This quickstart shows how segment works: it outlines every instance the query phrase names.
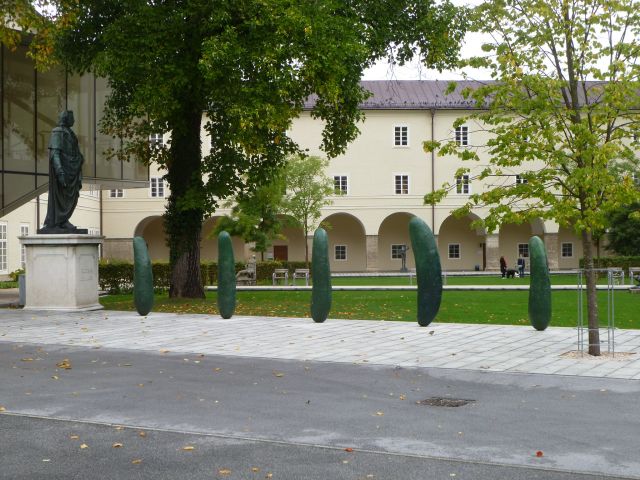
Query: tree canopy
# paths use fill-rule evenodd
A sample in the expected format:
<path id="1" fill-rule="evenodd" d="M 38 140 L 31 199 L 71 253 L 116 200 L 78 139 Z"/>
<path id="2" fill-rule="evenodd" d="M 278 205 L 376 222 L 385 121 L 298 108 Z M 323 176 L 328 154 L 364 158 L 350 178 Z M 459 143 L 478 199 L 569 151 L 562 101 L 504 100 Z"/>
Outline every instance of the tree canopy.
<path id="1" fill-rule="evenodd" d="M 625 206 L 612 213 L 610 220 L 610 227 L 608 231 L 608 237 L 609 243 L 607 247 L 609 250 L 613 251 L 619 255 L 632 256 L 640 256 L 640 202 Z"/>
<path id="2" fill-rule="evenodd" d="M 171 296 L 203 296 L 199 273 L 199 237 L 204 215 L 210 214 L 222 199 L 247 189 L 275 174 L 287 155 L 299 149 L 286 133 L 293 118 L 300 114 L 308 97 L 316 98 L 311 114 L 324 122 L 322 147 L 329 157 L 340 154 L 359 132 L 355 124 L 363 117 L 358 106 L 369 94 L 358 84 L 363 71 L 383 56 L 401 64 L 419 54 L 430 67 L 443 68 L 453 65 L 466 25 L 466 14 L 446 0 L 438 4 L 428 0 L 239 0 L 162 0 L 151 2 L 144 0 L 88 0 L 65 6 L 64 12 L 75 20 L 58 35 L 57 50 L 60 59 L 75 71 L 92 71 L 108 79 L 111 90 L 102 127 L 104 131 L 123 138 L 123 148 L 113 154 L 127 156 L 136 155 L 163 166 L 171 190 L 165 220 L 172 267 Z M 147 137 L 156 132 L 171 132 L 171 141 L 162 148 L 149 148 Z M 207 138 L 202 153 L 201 127 Z"/>
<path id="3" fill-rule="evenodd" d="M 286 193 L 283 206 L 286 213 L 292 217 L 298 226 L 302 229 L 305 240 L 305 261 L 309 264 L 308 245 L 307 238 L 310 232 L 316 228 L 321 215 L 321 208 L 332 203 L 329 196 L 334 193 L 333 182 L 326 175 L 325 171 L 329 163 L 327 160 L 314 156 L 295 155 L 288 158 L 286 169 Z"/>
<path id="4" fill-rule="evenodd" d="M 472 208 L 487 207 L 488 214 L 481 223 L 491 231 L 504 222 L 521 223 L 535 218 L 552 219 L 561 225 L 573 228 L 582 238 L 586 269 L 592 270 L 592 238 L 607 227 L 612 210 L 639 197 L 631 177 L 631 166 L 637 165 L 638 137 L 640 130 L 639 92 L 640 88 L 640 13 L 634 0 L 492 0 L 480 5 L 475 12 L 475 28 L 493 39 L 483 46 L 486 56 L 468 59 L 463 65 L 489 69 L 493 81 L 483 82 L 463 93 L 476 101 L 477 111 L 469 117 L 456 120 L 456 127 L 470 120 L 489 136 L 488 143 L 470 148 L 462 147 L 454 142 L 426 142 L 426 150 L 439 149 L 440 155 L 456 155 L 462 159 L 481 162 L 477 166 L 461 168 L 455 175 L 467 174 L 484 185 L 483 190 L 470 196 L 469 201 L 456 213 L 468 213 Z M 587 272 L 590 343 L 597 344 L 597 307 L 594 277 Z M 439 202 L 454 186 L 454 182 L 425 197 L 427 203 Z M 516 174 L 526 181 L 516 181 Z M 596 348 L 592 345 L 590 352 L 596 354 Z"/>

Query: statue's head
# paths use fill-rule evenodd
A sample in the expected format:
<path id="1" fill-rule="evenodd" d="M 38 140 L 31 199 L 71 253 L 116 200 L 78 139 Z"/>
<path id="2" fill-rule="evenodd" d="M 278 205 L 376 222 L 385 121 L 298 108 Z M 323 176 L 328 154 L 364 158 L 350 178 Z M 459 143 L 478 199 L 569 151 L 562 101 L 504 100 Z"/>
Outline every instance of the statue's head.
<path id="1" fill-rule="evenodd" d="M 73 111 L 67 110 L 65 110 L 61 112 L 59 116 L 59 120 L 58 125 L 63 126 L 70 127 L 74 125 L 74 116 Z"/>

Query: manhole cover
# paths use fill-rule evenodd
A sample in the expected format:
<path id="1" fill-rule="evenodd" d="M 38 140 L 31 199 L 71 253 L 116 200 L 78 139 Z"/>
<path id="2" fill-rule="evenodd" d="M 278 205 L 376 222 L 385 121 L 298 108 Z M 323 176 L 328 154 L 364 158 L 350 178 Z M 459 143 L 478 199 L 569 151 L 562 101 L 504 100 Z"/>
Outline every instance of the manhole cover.
<path id="1" fill-rule="evenodd" d="M 475 400 L 467 399 L 459 399 L 439 397 L 432 397 L 427 399 L 416 402 L 417 404 L 422 405 L 441 407 L 458 407 L 466 405 L 475 402 Z"/>

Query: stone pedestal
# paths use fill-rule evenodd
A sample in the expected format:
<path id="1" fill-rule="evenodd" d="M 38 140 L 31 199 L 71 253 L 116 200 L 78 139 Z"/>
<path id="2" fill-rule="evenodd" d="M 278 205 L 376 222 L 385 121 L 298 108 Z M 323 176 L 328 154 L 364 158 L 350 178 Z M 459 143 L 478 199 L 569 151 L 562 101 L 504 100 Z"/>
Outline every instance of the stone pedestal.
<path id="1" fill-rule="evenodd" d="M 79 234 L 39 234 L 35 235 L 19 237 L 26 250 L 26 310 L 53 310 L 76 311 L 101 309 L 98 299 L 98 271 L 99 247 L 105 237 Z"/>

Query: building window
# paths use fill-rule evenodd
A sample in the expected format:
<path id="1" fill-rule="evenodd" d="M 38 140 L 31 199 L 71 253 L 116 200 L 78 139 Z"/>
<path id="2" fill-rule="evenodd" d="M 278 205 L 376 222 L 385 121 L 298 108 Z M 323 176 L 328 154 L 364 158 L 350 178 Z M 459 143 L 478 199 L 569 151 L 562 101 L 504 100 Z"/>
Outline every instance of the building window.
<path id="1" fill-rule="evenodd" d="M 334 259 L 340 261 L 346 261 L 347 259 L 347 246 L 345 245 L 335 245 L 334 252 Z"/>
<path id="2" fill-rule="evenodd" d="M 26 248 L 22 243 L 21 248 L 21 268 L 25 270 L 26 262 Z M 29 234 L 29 224 L 21 224 L 20 227 L 20 236 L 28 236 Z"/>
<path id="3" fill-rule="evenodd" d="M 524 258 L 528 258 L 529 256 L 529 247 L 528 243 L 519 243 L 518 246 L 518 257 L 522 256 Z"/>
<path id="4" fill-rule="evenodd" d="M 520 175 L 516 175 L 516 184 L 526 184 L 528 183 L 528 179 Z"/>
<path id="5" fill-rule="evenodd" d="M 459 194 L 470 194 L 470 190 L 469 175 L 462 175 L 457 177 L 456 178 L 456 193 Z"/>
<path id="6" fill-rule="evenodd" d="M 0 272 L 7 273 L 7 222 L 0 222 Z"/>
<path id="7" fill-rule="evenodd" d="M 562 243 L 561 246 L 561 257 L 565 258 L 569 258 L 573 257 L 573 243 Z"/>
<path id="8" fill-rule="evenodd" d="M 395 194 L 409 194 L 409 175 L 395 175 Z"/>
<path id="9" fill-rule="evenodd" d="M 457 145 L 462 146 L 468 146 L 468 126 L 464 125 L 460 126 L 455 127 L 455 141 Z"/>
<path id="10" fill-rule="evenodd" d="M 109 192 L 109 197 L 112 198 L 123 198 L 124 194 L 124 190 L 122 189 L 110 189 Z"/>
<path id="11" fill-rule="evenodd" d="M 165 198 L 165 183 L 162 177 L 150 177 L 150 196 L 156 198 Z"/>
<path id="12" fill-rule="evenodd" d="M 334 193 L 337 195 L 346 195 L 348 192 L 348 183 L 347 176 L 343 175 L 337 175 L 333 177 L 334 181 Z"/>
<path id="13" fill-rule="evenodd" d="M 150 135 L 149 140 L 150 144 L 153 146 L 161 147 L 164 145 L 163 140 L 163 134 L 161 133 L 155 133 Z"/>
<path id="14" fill-rule="evenodd" d="M 394 126 L 394 146 L 408 146 L 408 126 Z"/>
<path id="15" fill-rule="evenodd" d="M 449 244 L 448 247 L 448 258 L 451 259 L 460 259 L 460 244 Z"/>
<path id="16" fill-rule="evenodd" d="M 402 254 L 406 252 L 407 248 L 406 244 L 392 244 L 391 247 L 391 258 L 394 259 L 402 259 L 403 255 Z"/>

